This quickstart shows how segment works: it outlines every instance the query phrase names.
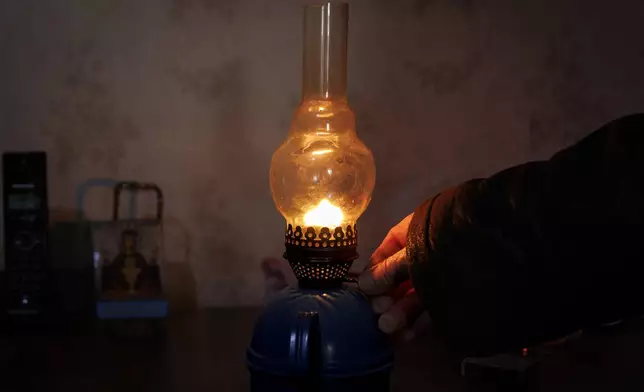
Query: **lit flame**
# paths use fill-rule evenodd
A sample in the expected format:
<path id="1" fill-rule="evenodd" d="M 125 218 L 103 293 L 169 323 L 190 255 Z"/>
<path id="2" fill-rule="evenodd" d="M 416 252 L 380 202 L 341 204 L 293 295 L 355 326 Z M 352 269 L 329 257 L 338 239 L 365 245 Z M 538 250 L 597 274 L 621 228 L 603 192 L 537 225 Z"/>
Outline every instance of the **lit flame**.
<path id="1" fill-rule="evenodd" d="M 304 217 L 304 224 L 309 227 L 325 227 L 334 228 L 340 226 L 344 217 L 342 211 L 339 207 L 335 206 L 326 199 L 323 199 L 318 205 L 307 212 Z"/>

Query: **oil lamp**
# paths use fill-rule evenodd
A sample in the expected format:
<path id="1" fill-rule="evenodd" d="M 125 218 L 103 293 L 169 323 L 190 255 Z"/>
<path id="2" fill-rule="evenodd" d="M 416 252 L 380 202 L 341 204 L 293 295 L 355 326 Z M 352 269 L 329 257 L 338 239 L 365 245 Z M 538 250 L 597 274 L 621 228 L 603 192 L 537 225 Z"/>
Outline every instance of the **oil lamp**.
<path id="1" fill-rule="evenodd" d="M 288 137 L 273 155 L 270 171 L 270 183 L 274 203 L 285 219 L 285 256 L 298 280 L 298 287 L 289 287 L 268 304 L 257 321 L 247 355 L 251 378 L 251 389 L 258 391 L 335 391 L 354 390 L 385 391 L 389 389 L 389 373 L 393 357 L 386 337 L 378 330 L 376 318 L 366 297 L 358 290 L 347 285 L 349 268 L 357 257 L 358 232 L 356 222 L 368 206 L 375 183 L 375 166 L 371 151 L 361 142 L 356 133 L 354 115 L 346 98 L 348 5 L 344 2 L 305 6 L 302 93 L 302 100 L 293 118 Z"/>

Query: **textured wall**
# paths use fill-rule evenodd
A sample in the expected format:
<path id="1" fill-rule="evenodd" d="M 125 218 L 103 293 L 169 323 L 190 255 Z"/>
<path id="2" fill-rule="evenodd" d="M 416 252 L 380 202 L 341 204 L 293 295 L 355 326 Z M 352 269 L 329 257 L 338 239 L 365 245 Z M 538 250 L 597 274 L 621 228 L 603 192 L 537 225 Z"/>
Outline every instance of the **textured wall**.
<path id="1" fill-rule="evenodd" d="M 156 181 L 167 193 L 168 261 L 190 267 L 201 305 L 244 304 L 260 302 L 263 290 L 259 262 L 263 256 L 282 253 L 282 221 L 271 201 L 267 176 L 271 154 L 284 137 L 299 97 L 301 1 L 224 0 L 23 0 L 0 2 L 0 146 L 2 150 L 45 149 L 50 153 L 51 206 L 64 210 L 73 209 L 76 184 L 92 176 Z M 642 1 L 556 0 L 359 0 L 353 1 L 350 31 L 350 98 L 357 115 L 359 134 L 374 151 L 378 170 L 374 200 L 361 222 L 361 250 L 366 256 L 391 226 L 423 200 L 441 188 L 475 176 L 483 176 L 512 164 L 544 157 L 574 141 L 612 117 L 641 109 L 644 104 L 644 44 L 640 30 L 644 7 Z M 95 216 L 107 214 L 108 194 L 94 196 L 88 207 Z"/>

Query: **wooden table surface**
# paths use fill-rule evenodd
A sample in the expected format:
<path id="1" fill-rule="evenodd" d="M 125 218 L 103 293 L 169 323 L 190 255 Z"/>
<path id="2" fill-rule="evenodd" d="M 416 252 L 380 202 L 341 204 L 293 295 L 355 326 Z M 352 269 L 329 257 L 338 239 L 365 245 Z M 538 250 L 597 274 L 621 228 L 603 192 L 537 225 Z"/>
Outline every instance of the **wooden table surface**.
<path id="1" fill-rule="evenodd" d="M 245 365 L 245 351 L 258 310 L 249 308 L 205 309 L 197 313 L 175 316 L 167 321 L 165 333 L 158 341 L 126 341 L 109 338 L 91 328 L 70 330 L 33 331 L 0 334 L 0 390 L 4 392 L 19 391 L 111 391 L 126 392 L 135 391 L 248 391 L 248 377 Z M 541 364 L 537 381 L 529 386 L 531 390 L 552 391 L 644 391 L 644 323 L 636 322 L 611 329 L 587 333 L 577 341 L 540 352 Z M 424 390 L 431 391 L 462 391 L 477 390 L 489 387 L 481 384 L 464 382 L 457 368 L 450 364 L 435 337 L 428 335 L 398 349 L 392 383 L 392 391 Z"/>

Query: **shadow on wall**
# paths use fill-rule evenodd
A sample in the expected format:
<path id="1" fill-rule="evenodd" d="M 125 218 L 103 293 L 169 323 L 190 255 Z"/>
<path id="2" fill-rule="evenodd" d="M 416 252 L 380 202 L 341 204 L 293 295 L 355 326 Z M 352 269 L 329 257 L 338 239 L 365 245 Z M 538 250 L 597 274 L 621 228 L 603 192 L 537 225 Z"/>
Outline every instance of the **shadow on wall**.
<path id="1" fill-rule="evenodd" d="M 528 139 L 530 151 L 536 154 L 555 151 L 562 147 L 574 143 L 593 129 L 612 118 L 605 98 L 603 99 L 595 81 L 583 62 L 586 54 L 593 50 L 585 36 L 577 36 L 572 26 L 564 25 L 545 41 L 544 58 L 538 65 L 536 74 L 524 82 L 523 97 L 520 101 L 519 112 L 528 119 Z"/>
<path id="2" fill-rule="evenodd" d="M 257 171 L 264 168 L 257 160 L 257 155 L 252 149 L 250 125 L 246 119 L 248 114 L 247 77 L 247 67 L 242 59 L 234 59 L 215 69 L 174 69 L 173 73 L 182 90 L 202 105 L 211 108 L 210 128 L 205 136 L 207 146 L 202 146 L 205 159 L 193 168 L 191 181 L 187 187 L 190 202 L 189 221 L 193 231 L 196 275 L 199 292 L 205 302 L 212 303 L 222 299 L 234 303 L 256 303 L 256 298 L 245 298 L 258 291 L 251 289 L 255 275 L 259 276 L 259 269 L 252 274 L 248 274 L 248 268 L 241 267 L 243 263 L 256 266 L 253 241 L 248 235 L 246 227 L 253 224 L 256 206 L 254 199 L 266 182 L 255 180 L 266 175 Z"/>
<path id="3" fill-rule="evenodd" d="M 162 271 L 164 290 L 170 303 L 170 312 L 173 314 L 187 312 L 194 310 L 197 306 L 197 301 L 196 282 L 191 264 L 192 260 L 192 237 L 190 231 L 179 219 L 166 216 L 164 219 L 164 258 L 165 262 L 162 265 Z"/>

